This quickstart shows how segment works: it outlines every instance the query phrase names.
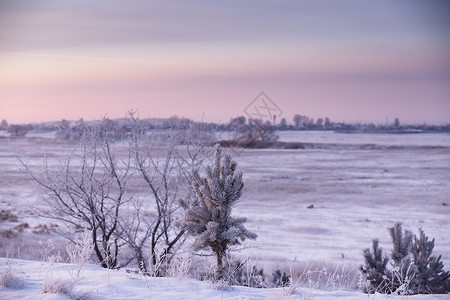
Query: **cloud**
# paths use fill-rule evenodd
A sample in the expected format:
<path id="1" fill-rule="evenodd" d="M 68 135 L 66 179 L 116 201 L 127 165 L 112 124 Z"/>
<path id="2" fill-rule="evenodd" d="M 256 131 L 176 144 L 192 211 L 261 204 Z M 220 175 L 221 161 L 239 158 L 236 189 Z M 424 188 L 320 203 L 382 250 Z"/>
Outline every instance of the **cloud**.
<path id="1" fill-rule="evenodd" d="M 412 43 L 426 39 L 442 40 L 443 31 L 440 27 L 449 22 L 439 14 L 430 12 L 430 8 L 419 1 L 376 1 L 368 2 L 344 1 L 334 2 L 318 0 L 312 1 L 205 1 L 166 1 L 162 2 L 144 1 L 52 1 L 16 1 L 3 4 L 0 10 L 0 51 L 26 51 L 72 47 L 91 47 L 107 45 L 160 44 L 209 43 L 231 43 L 246 44 L 261 41 L 275 45 L 292 42 L 330 46 L 346 43 L 350 46 L 388 42 L 392 45 L 400 43 Z"/>

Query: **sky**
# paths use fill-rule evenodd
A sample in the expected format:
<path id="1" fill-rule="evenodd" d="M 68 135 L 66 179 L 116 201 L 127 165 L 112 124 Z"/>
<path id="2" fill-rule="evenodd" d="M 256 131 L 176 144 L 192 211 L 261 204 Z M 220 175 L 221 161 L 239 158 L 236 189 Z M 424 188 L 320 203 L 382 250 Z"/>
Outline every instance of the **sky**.
<path id="1" fill-rule="evenodd" d="M 399 118 L 401 123 L 450 124 L 450 2 L 445 0 L 382 0 L 372 1 L 352 0 L 329 1 L 321 0 L 285 1 L 216 1 L 196 0 L 174 1 L 117 1 L 1 0 L 0 5 L 0 118 L 12 123 L 51 121 L 124 117 L 129 110 L 137 110 L 141 118 L 178 116 L 192 119 L 225 123 L 235 116 L 247 116 L 245 110 L 263 91 L 279 109 L 277 119 L 286 118 L 290 123 L 294 114 L 306 115 L 313 118 L 327 117 L 334 121 L 387 123 Z"/>

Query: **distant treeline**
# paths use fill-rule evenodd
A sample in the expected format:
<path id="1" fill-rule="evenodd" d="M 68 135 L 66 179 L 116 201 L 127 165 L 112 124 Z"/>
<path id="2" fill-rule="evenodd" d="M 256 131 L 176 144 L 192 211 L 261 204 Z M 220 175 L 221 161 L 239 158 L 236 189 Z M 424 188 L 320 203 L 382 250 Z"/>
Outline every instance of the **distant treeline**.
<path id="1" fill-rule="evenodd" d="M 327 118 L 319 118 L 315 120 L 306 116 L 298 115 L 294 115 L 293 119 L 293 123 L 288 123 L 284 117 L 278 122 L 271 121 L 261 122 L 261 120 L 249 119 L 248 120 L 243 116 L 231 119 L 230 123 L 223 125 L 217 125 L 222 129 L 237 127 L 241 124 L 245 124 L 250 127 L 258 126 L 260 124 L 270 125 L 275 131 L 299 131 L 303 130 L 314 131 L 333 131 L 345 133 L 408 133 L 431 132 L 450 132 L 450 124 L 442 125 L 412 124 L 401 124 L 399 119 L 397 118 L 391 123 L 382 125 L 371 123 L 356 123 L 334 122 Z"/>
<path id="2" fill-rule="evenodd" d="M 227 123 L 223 124 L 202 122 L 198 122 L 185 118 L 176 117 L 166 118 L 157 118 L 139 119 L 140 127 L 143 131 L 172 129 L 183 130 L 190 130 L 194 129 L 228 131 L 232 132 L 244 127 L 251 128 L 261 128 L 265 131 L 332 131 L 344 133 L 410 133 L 433 132 L 450 132 L 450 124 L 442 125 L 414 124 L 401 124 L 397 117 L 393 123 L 383 125 L 370 123 L 354 123 L 334 122 L 327 118 L 319 118 L 315 120 L 306 116 L 299 115 L 295 115 L 292 123 L 288 123 L 286 119 L 267 121 L 240 116 L 232 119 Z M 64 119 L 60 121 L 36 123 L 24 124 L 10 124 L 4 119 L 0 124 L 0 131 L 6 131 L 13 137 L 25 136 L 30 131 L 48 132 L 55 131 L 58 139 L 75 139 L 85 130 L 105 123 L 105 120 L 87 121 L 80 119 L 76 121 L 69 121 Z M 121 118 L 117 119 L 107 119 L 108 127 L 119 135 L 125 135 L 131 131 L 132 127 L 128 118 Z"/>

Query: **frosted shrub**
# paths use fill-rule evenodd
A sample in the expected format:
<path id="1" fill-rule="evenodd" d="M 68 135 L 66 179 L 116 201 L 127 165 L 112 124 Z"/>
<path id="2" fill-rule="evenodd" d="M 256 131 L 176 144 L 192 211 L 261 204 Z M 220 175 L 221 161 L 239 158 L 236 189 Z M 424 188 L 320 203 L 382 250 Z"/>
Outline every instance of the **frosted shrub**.
<path id="1" fill-rule="evenodd" d="M 291 276 L 287 275 L 286 272 L 283 272 L 283 273 L 278 269 L 272 273 L 272 283 L 273 283 L 275 287 L 286 287 L 289 285 Z"/>
<path id="2" fill-rule="evenodd" d="M 19 289 L 23 288 L 24 284 L 24 281 L 13 273 L 9 265 L 4 272 L 2 274 L 0 278 L 0 287 L 4 287 L 14 289 Z"/>
<path id="3" fill-rule="evenodd" d="M 76 268 L 76 276 L 79 277 L 82 268 L 84 264 L 86 264 L 89 260 L 93 251 L 93 244 L 90 239 L 90 234 L 85 232 L 82 236 L 82 239 L 80 243 L 69 243 L 66 248 L 66 250 L 70 260 L 70 263 L 74 264 Z"/>
<path id="4" fill-rule="evenodd" d="M 40 247 L 39 251 L 41 254 L 43 262 L 44 261 L 52 263 L 57 262 L 61 262 L 62 260 L 61 256 L 59 251 L 58 250 L 56 256 L 55 254 L 56 248 L 51 239 L 50 239 L 45 242 L 41 241 L 39 241 Z"/>
<path id="5" fill-rule="evenodd" d="M 379 246 L 379 242 L 377 238 L 372 241 L 372 251 L 368 248 L 364 250 L 365 265 L 361 266 L 361 270 L 365 277 L 366 281 L 366 285 L 364 288 L 364 292 L 368 293 L 372 293 L 376 291 L 384 293 L 388 291 L 387 280 L 388 277 L 386 267 L 389 259 L 383 254 L 383 250 Z"/>
<path id="6" fill-rule="evenodd" d="M 362 273 L 366 280 L 367 284 L 364 289 L 364 292 L 371 293 L 377 292 L 401 295 L 432 293 L 446 293 L 450 292 L 450 273 L 443 270 L 443 264 L 441 260 L 441 256 L 437 257 L 431 255 L 434 245 L 434 239 L 428 242 L 428 238 L 420 228 L 419 230 L 420 234 L 419 238 L 412 235 L 412 233 L 406 230 L 403 233 L 401 223 L 397 223 L 389 230 L 393 244 L 393 250 L 391 254 L 391 270 L 387 270 L 386 266 L 389 259 L 383 256 L 381 248 L 378 247 L 378 240 L 373 240 L 373 253 L 368 249 L 364 250 L 365 265 L 361 267 Z"/>
<path id="7" fill-rule="evenodd" d="M 170 264 L 168 272 L 169 277 L 174 277 L 180 279 L 184 278 L 188 273 L 191 267 L 192 263 L 191 258 L 187 255 L 182 255 L 175 257 L 171 264 Z"/>
<path id="8" fill-rule="evenodd" d="M 67 279 L 57 278 L 55 279 L 51 278 L 44 281 L 41 291 L 42 294 L 61 294 L 68 295 L 70 298 L 71 296 L 76 283 L 76 281 L 72 279 Z"/>
<path id="9" fill-rule="evenodd" d="M 227 272 L 226 277 L 231 285 L 246 286 L 256 288 L 266 288 L 267 286 L 265 282 L 266 277 L 262 268 L 258 269 L 255 264 L 249 263 L 249 258 L 243 262 L 237 260 L 230 264 Z"/>
<path id="10" fill-rule="evenodd" d="M 395 265 L 400 265 L 404 259 L 408 257 L 410 253 L 412 246 L 413 235 L 410 231 L 404 230 L 403 234 L 401 223 L 397 222 L 393 227 L 389 228 L 390 235 L 392 240 L 393 246 L 391 257 Z"/>
<path id="11" fill-rule="evenodd" d="M 415 292 L 420 293 L 450 293 L 450 272 L 443 270 L 444 266 L 441 260 L 441 256 L 436 257 L 431 255 L 434 245 L 434 239 L 430 242 L 422 229 L 418 229 L 420 233 L 419 238 L 415 237 L 412 249 L 412 255 L 416 269 L 415 284 Z"/>
<path id="12" fill-rule="evenodd" d="M 14 289 L 22 289 L 25 283 L 23 279 L 19 277 L 13 272 L 11 264 L 12 264 L 14 255 L 14 250 L 10 250 L 7 255 L 8 259 L 7 260 L 5 269 L 3 270 L 2 271 L 0 278 L 0 287 L 2 287 Z"/>
<path id="13" fill-rule="evenodd" d="M 120 224 L 123 231 L 122 237 L 126 244 L 134 250 L 136 259 L 141 271 L 145 273 L 152 272 L 157 276 L 163 276 L 161 265 L 165 268 L 171 262 L 180 246 L 184 241 L 185 230 L 176 226 L 180 217 L 179 213 L 178 199 L 190 199 L 192 194 L 190 175 L 191 170 L 197 168 L 202 164 L 204 152 L 207 144 L 202 139 L 207 128 L 203 126 L 190 126 L 189 130 L 178 130 L 180 123 L 176 120 L 168 124 L 168 131 L 162 134 L 157 132 L 146 132 L 141 120 L 133 112 L 129 112 L 129 119 L 132 130 L 129 141 L 129 152 L 136 174 L 147 188 L 148 193 L 152 196 L 147 197 L 150 201 L 140 201 L 136 199 L 132 201 L 135 213 L 126 224 Z M 152 216 L 146 215 L 146 208 L 147 204 L 157 213 Z M 144 252 L 148 245 L 150 249 L 147 258 Z M 157 250 L 162 247 L 163 253 Z"/>
<path id="14" fill-rule="evenodd" d="M 221 279 L 225 277 L 225 262 L 226 254 L 230 246 L 238 245 L 247 238 L 252 239 L 256 239 L 257 235 L 247 230 L 244 225 L 246 218 L 235 218 L 231 216 L 232 209 L 239 199 L 244 185 L 242 178 L 243 174 L 236 171 L 237 163 L 228 155 L 222 158 L 220 145 L 215 145 L 214 161 L 213 165 L 205 167 L 205 177 L 201 177 L 197 170 L 193 171 L 192 176 L 192 186 L 195 193 L 193 201 L 189 203 L 181 201 L 180 205 L 185 209 L 185 217 L 180 223 L 187 233 L 195 237 L 193 246 L 194 250 L 209 248 L 213 251 L 217 259 L 217 278 Z"/>
<path id="15" fill-rule="evenodd" d="M 91 238 L 98 261 L 103 268 L 115 268 L 120 266 L 118 261 L 119 251 L 124 246 L 119 240 L 122 232 L 118 225 L 122 217 L 123 205 L 131 196 L 127 188 L 127 184 L 132 172 L 130 159 L 126 160 L 120 160 L 116 158 L 115 153 L 119 146 L 114 144 L 110 137 L 113 133 L 105 127 L 109 123 L 106 118 L 98 128 L 84 133 L 79 143 L 66 159 L 61 161 L 56 168 L 50 168 L 46 161 L 43 172 L 32 172 L 28 166 L 21 162 L 32 179 L 38 186 L 43 194 L 43 199 L 49 208 L 38 209 L 37 213 L 42 216 L 63 222 L 67 229 L 58 232 L 71 241 L 73 232 L 69 230 L 75 226 L 87 229 L 91 234 Z"/>

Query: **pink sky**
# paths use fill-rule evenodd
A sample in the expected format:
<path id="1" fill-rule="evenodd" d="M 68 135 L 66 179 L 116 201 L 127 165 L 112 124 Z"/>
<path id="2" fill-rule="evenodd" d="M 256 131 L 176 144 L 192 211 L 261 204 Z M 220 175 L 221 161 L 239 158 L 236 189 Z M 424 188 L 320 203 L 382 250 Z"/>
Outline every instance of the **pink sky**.
<path id="1" fill-rule="evenodd" d="M 229 1 L 225 3 L 204 1 L 189 2 L 137 2 L 115 3 L 100 1 L 13 1 L 0 3 L 0 118 L 12 123 L 45 121 L 65 119 L 98 119 L 104 116 L 123 117 L 129 109 L 138 109 L 141 117 L 169 117 L 175 115 L 201 120 L 226 123 L 232 117 L 243 115 L 245 107 L 263 90 L 283 111 L 283 116 L 290 122 L 295 113 L 316 117 L 328 117 L 334 121 L 383 123 L 396 117 L 405 123 L 450 124 L 450 70 L 449 5 L 444 1 L 311 1 L 259 1 L 249 2 Z"/>

